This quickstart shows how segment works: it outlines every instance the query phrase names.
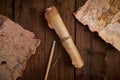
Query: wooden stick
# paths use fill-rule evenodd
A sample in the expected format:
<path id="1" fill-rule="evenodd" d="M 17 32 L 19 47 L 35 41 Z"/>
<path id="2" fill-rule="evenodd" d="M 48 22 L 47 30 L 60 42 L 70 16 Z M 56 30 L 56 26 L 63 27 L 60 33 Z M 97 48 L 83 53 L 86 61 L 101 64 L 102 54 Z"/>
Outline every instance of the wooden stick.
<path id="1" fill-rule="evenodd" d="M 81 68 L 84 64 L 82 59 L 73 41 L 67 29 L 60 16 L 55 6 L 54 6 L 52 7 L 51 7 L 47 9 L 46 8 L 45 17 L 46 19 L 50 28 L 55 30 L 60 39 L 61 39 L 62 43 L 63 46 L 70 56 L 71 58 L 72 64 L 77 68 Z"/>
<path id="2" fill-rule="evenodd" d="M 48 64 L 45 76 L 44 80 L 47 80 L 48 75 L 50 68 L 50 67 L 52 60 L 53 55 L 55 47 L 55 45 L 56 41 L 53 41 L 53 43 L 50 55 Z"/>

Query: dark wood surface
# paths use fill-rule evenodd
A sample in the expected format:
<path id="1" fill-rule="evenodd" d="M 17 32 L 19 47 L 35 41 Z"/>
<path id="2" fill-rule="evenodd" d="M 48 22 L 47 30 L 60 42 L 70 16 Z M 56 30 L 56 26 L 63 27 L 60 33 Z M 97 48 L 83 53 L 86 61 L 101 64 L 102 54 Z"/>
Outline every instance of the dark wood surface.
<path id="1" fill-rule="evenodd" d="M 108 44 L 99 37 L 97 33 L 91 33 L 87 26 L 83 26 L 80 22 L 77 21 L 73 15 L 74 12 L 87 1 L 85 0 L 0 0 L 0 14 L 7 16 L 14 21 L 18 23 L 24 27 L 24 28 L 29 30 L 35 33 L 37 37 L 41 39 L 41 43 L 39 47 L 37 49 L 36 54 L 31 57 L 27 64 L 27 66 L 23 73 L 22 77 L 18 78 L 18 80 L 43 80 L 44 78 L 48 60 L 53 39 L 54 40 L 58 41 L 57 42 L 50 70 L 48 78 L 48 80 L 120 80 L 120 52 L 118 51 L 113 47 L 109 44 Z M 84 67 L 80 69 L 76 69 L 72 66 L 71 61 L 68 55 L 64 49 L 63 47 L 62 49 L 61 43 L 58 37 L 55 32 L 48 27 L 47 23 L 44 18 L 44 12 L 47 7 L 53 6 L 54 5 L 55 5 L 60 13 L 64 22 L 74 41 L 79 51 L 80 52 L 85 63 Z"/>

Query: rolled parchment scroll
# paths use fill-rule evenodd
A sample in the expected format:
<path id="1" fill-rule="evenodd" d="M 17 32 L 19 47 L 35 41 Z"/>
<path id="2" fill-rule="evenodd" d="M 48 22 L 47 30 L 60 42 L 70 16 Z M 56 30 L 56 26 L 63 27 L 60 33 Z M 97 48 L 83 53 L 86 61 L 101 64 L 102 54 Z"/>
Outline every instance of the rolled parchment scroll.
<path id="1" fill-rule="evenodd" d="M 66 28 L 66 27 L 61 18 L 55 6 L 53 6 L 51 7 L 46 9 L 45 13 L 45 17 L 47 21 L 50 28 L 55 30 L 55 31 L 59 37 L 61 39 L 62 43 L 63 46 L 70 56 L 72 63 L 76 68 L 81 68 L 84 64 L 82 59 L 73 41 L 67 29 Z"/>

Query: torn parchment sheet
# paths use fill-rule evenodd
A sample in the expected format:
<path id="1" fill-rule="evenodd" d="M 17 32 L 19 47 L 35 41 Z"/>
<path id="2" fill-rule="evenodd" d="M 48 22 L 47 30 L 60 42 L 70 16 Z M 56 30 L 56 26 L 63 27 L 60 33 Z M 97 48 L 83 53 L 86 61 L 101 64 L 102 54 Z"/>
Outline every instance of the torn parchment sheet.
<path id="1" fill-rule="evenodd" d="M 26 64 L 28 60 L 31 56 L 31 55 L 35 53 L 36 49 L 40 43 L 40 39 L 36 39 L 34 33 L 24 29 L 19 25 L 15 23 L 11 20 L 8 18 L 4 16 L 0 15 L 0 80 L 15 80 L 22 75 L 23 70 L 25 69 Z"/>
<path id="2" fill-rule="evenodd" d="M 120 0 L 88 0 L 83 6 L 79 8 L 77 12 L 76 11 L 75 16 L 82 24 L 87 25 L 88 25 L 89 29 L 93 32 L 95 31 L 98 32 L 99 36 L 108 43 L 112 44 L 114 47 L 120 51 Z"/>

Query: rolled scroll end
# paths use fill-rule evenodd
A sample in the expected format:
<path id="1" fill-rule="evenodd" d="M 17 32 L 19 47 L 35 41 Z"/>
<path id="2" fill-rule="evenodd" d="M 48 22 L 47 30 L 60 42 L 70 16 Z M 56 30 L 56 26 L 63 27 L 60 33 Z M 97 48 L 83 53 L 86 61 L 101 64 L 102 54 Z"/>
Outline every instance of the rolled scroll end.
<path id="1" fill-rule="evenodd" d="M 54 28 L 55 24 L 54 26 L 54 21 L 57 19 L 55 19 L 58 14 L 59 16 L 59 14 L 55 6 L 54 6 L 47 8 L 45 11 L 45 19 L 47 20 L 48 24 L 48 25 L 50 28 Z"/>
<path id="2" fill-rule="evenodd" d="M 70 36 L 70 35 L 61 17 L 60 16 L 60 15 L 55 6 L 53 6 L 51 7 L 46 9 L 45 15 L 46 21 L 47 19 L 48 25 L 49 27 L 55 30 L 56 34 L 58 35 L 62 42 L 62 44 L 65 49 L 71 58 L 72 64 L 77 68 L 81 68 L 84 64 L 82 58 L 79 53 L 71 37 Z"/>
<path id="3" fill-rule="evenodd" d="M 70 38 L 69 38 L 63 42 L 62 43 L 62 44 L 65 49 L 69 54 L 71 58 L 72 63 L 76 68 L 80 68 L 83 67 L 84 63 L 81 56 L 80 55 L 80 54 L 75 45 L 73 42 L 74 41 Z"/>
<path id="4" fill-rule="evenodd" d="M 72 62 L 72 63 L 75 67 L 76 68 L 82 68 L 84 65 L 83 61 L 81 61 L 81 64 L 78 64 L 78 62 Z"/>
<path id="5" fill-rule="evenodd" d="M 81 57 L 82 56 L 77 55 L 79 56 L 77 56 L 78 60 L 74 59 L 73 58 L 72 63 L 75 67 L 76 68 L 80 68 L 84 66 L 84 63 Z"/>

